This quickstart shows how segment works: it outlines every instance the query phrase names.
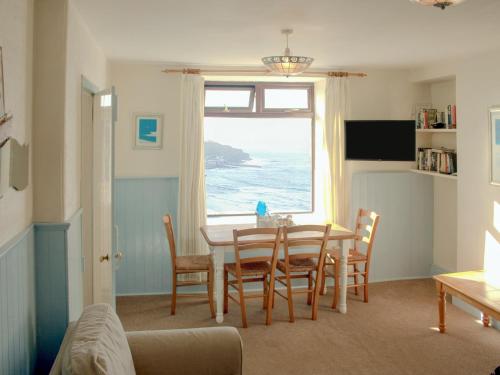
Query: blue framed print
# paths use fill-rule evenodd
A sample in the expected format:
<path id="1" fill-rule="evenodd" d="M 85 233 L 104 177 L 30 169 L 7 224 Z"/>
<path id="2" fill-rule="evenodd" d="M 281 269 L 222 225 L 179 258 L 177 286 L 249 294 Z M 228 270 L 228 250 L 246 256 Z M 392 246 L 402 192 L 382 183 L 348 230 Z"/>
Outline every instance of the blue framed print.
<path id="1" fill-rule="evenodd" d="M 140 149 L 162 149 L 162 138 L 163 116 L 160 114 L 137 114 L 134 116 L 135 120 L 135 134 L 134 147 Z"/>

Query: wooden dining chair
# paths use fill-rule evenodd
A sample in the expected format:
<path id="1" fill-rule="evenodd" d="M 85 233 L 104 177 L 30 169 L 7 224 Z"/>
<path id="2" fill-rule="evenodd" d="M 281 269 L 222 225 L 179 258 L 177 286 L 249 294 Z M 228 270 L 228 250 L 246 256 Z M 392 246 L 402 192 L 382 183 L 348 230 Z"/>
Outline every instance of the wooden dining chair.
<path id="1" fill-rule="evenodd" d="M 355 232 L 356 236 L 353 248 L 349 249 L 347 262 L 348 270 L 348 283 L 347 287 L 353 287 L 355 291 L 355 295 L 358 295 L 358 288 L 363 286 L 364 296 L 364 302 L 368 303 L 368 288 L 369 272 L 373 245 L 380 218 L 380 216 L 374 212 L 359 208 L 356 220 Z M 327 251 L 327 255 L 325 263 L 322 282 L 321 291 L 325 290 L 326 277 L 330 277 L 334 278 L 334 293 L 332 305 L 334 310 L 337 306 L 339 295 L 340 263 L 340 248 L 337 247 Z M 359 276 L 363 277 L 363 282 L 359 284 Z M 351 277 L 355 283 L 348 284 Z M 349 267 L 352 267 L 352 272 L 349 272 Z"/>
<path id="2" fill-rule="evenodd" d="M 266 314 L 266 325 L 270 325 L 272 320 L 272 308 L 267 308 L 271 305 L 274 288 L 274 278 L 281 236 L 281 230 L 277 228 L 253 228 L 255 229 L 233 230 L 235 262 L 225 264 L 224 271 L 224 313 L 228 312 L 229 298 L 240 305 L 243 328 L 248 328 L 247 320 L 245 298 L 263 298 L 263 308 L 267 309 Z M 263 293 L 251 294 L 244 292 L 244 284 L 250 282 L 262 282 L 263 286 Z M 238 298 L 233 297 L 229 292 L 229 285 L 238 292 Z M 247 256 L 248 252 L 252 250 L 260 254 L 257 256 Z M 229 274 L 234 278 L 229 281 Z"/>
<path id="3" fill-rule="evenodd" d="M 213 296 L 214 272 L 210 255 L 181 256 L 177 256 L 176 251 L 175 241 L 171 216 L 167 214 L 163 218 L 170 251 L 172 267 L 172 290 L 171 315 L 175 315 L 176 310 L 177 288 L 178 287 L 207 284 L 208 299 L 212 318 L 215 318 L 215 313 Z M 178 280 L 178 275 L 183 274 L 191 274 L 194 273 L 207 273 L 207 282 L 201 281 L 186 281 Z"/>
<path id="4" fill-rule="evenodd" d="M 275 280 L 285 286 L 287 290 L 286 296 L 276 289 L 275 293 L 288 300 L 289 318 L 290 322 L 294 322 L 293 298 L 293 294 L 300 293 L 307 293 L 307 303 L 312 306 L 312 320 L 316 320 L 318 307 L 320 287 L 326 254 L 326 248 L 331 227 L 330 223 L 327 225 L 304 225 L 289 227 L 283 227 L 284 247 L 284 259 L 277 261 L 277 269 L 285 275 L 277 275 Z M 308 279 L 308 286 L 306 290 L 292 289 L 292 279 Z M 312 277 L 315 272 L 316 276 Z"/>

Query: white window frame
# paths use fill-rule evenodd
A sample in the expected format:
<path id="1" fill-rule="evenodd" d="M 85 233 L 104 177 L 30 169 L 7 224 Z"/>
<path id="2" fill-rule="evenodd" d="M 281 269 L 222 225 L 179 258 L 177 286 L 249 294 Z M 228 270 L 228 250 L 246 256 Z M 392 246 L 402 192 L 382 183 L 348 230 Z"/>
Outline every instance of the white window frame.
<path id="1" fill-rule="evenodd" d="M 229 112 L 226 108 L 205 107 L 205 117 L 222 117 L 245 118 L 311 118 L 311 209 L 306 211 L 274 212 L 280 214 L 312 214 L 315 210 L 315 168 L 316 162 L 315 157 L 316 153 L 315 146 L 315 119 L 314 96 L 314 83 L 294 83 L 272 82 L 239 83 L 231 82 L 206 82 L 205 89 L 221 89 L 249 87 L 254 87 L 255 111 L 253 111 L 253 97 L 251 97 L 251 102 L 248 108 L 229 108 Z M 271 109 L 265 109 L 264 90 L 268 88 L 273 89 L 308 89 L 308 109 L 293 109 L 288 108 L 284 109 L 275 108 Z M 253 212 L 244 212 L 240 213 L 220 214 L 208 214 L 208 218 L 238 216 L 246 216 L 253 215 Z"/>
<path id="2" fill-rule="evenodd" d="M 249 91 L 249 102 L 247 106 L 243 107 L 234 107 L 230 106 L 226 107 L 209 107 L 205 106 L 205 115 L 208 113 L 230 113 L 239 112 L 246 113 L 251 112 L 254 104 L 255 94 L 255 86 L 246 84 L 228 84 L 224 85 L 218 84 L 214 84 L 206 83 L 205 86 L 205 96 L 207 91 L 214 91 L 218 90 L 229 91 L 233 90 L 236 91 Z"/>

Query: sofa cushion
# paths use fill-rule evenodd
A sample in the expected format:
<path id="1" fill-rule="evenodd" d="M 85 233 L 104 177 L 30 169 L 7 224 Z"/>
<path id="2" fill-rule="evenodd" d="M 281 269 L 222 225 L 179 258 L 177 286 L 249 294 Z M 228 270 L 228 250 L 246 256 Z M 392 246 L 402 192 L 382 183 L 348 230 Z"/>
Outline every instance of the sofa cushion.
<path id="1" fill-rule="evenodd" d="M 62 374 L 87 374 L 110 375 L 118 374 L 129 375 L 136 375 L 130 350 L 124 330 L 118 317 L 111 306 L 107 304 L 96 304 L 87 307 L 78 321 L 72 336 L 71 342 L 64 355 L 62 369 Z"/>

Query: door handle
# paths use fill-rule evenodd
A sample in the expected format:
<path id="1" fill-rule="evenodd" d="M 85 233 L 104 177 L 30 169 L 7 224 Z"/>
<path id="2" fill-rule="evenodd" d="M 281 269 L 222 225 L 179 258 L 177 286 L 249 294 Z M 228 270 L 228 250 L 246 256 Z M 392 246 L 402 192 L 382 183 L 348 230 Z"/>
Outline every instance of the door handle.
<path id="1" fill-rule="evenodd" d="M 105 261 L 109 261 L 109 254 L 107 254 L 103 256 L 100 256 L 99 261 L 100 259 L 101 264 L 102 263 Z"/>
<path id="2" fill-rule="evenodd" d="M 120 260 L 122 259 L 124 254 L 120 251 L 117 251 L 114 255 L 115 259 Z"/>

